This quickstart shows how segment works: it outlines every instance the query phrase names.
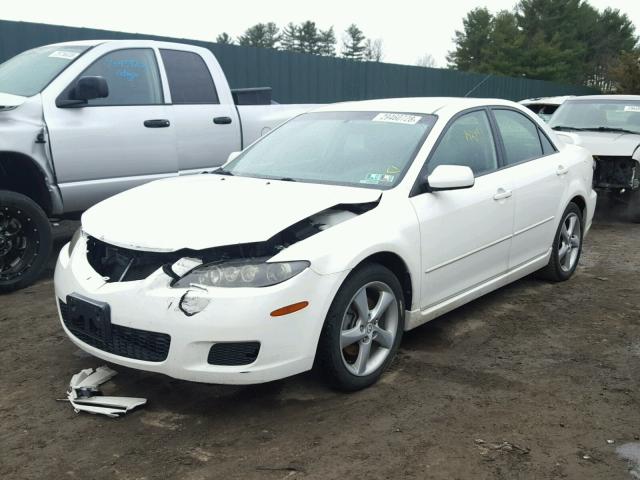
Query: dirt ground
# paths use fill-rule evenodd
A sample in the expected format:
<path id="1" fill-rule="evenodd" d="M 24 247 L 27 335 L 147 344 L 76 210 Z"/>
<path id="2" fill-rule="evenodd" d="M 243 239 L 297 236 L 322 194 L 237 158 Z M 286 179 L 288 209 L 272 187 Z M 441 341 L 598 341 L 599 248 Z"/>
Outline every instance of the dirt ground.
<path id="1" fill-rule="evenodd" d="M 35 286 L 0 298 L 0 477 L 4 479 L 299 479 L 367 478 L 468 479 L 640 479 L 640 468 L 618 457 L 616 448 L 639 453 L 640 427 L 640 225 L 599 221 L 588 236 L 580 269 L 570 282 L 552 285 L 528 277 L 406 334 L 399 356 L 378 385 L 350 396 L 329 390 L 310 373 L 253 388 L 195 384 L 117 367 L 119 374 L 104 387 L 105 394 L 147 396 L 148 405 L 117 420 L 73 412 L 68 404 L 54 401 L 64 395 L 70 376 L 81 369 L 104 363 L 78 351 L 63 334 L 55 312 L 51 272 Z M 59 247 L 73 227 L 59 229 Z"/>

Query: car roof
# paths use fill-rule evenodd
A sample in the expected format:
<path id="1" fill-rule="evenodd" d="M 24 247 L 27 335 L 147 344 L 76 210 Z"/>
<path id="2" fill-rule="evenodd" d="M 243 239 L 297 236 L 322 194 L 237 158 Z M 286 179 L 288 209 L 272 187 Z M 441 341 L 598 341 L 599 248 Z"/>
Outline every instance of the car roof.
<path id="1" fill-rule="evenodd" d="M 640 95 L 616 95 L 610 94 L 612 95 L 592 95 L 576 97 L 571 99 L 572 101 L 591 100 L 591 101 L 596 100 L 609 100 L 632 101 L 640 101 Z"/>
<path id="2" fill-rule="evenodd" d="M 345 102 L 331 104 L 317 108 L 313 111 L 319 112 L 342 111 L 384 111 L 410 113 L 434 114 L 439 111 L 444 109 L 451 110 L 461 110 L 481 106 L 492 105 L 517 106 L 516 103 L 508 100 L 491 98 L 472 98 L 450 97 L 409 97 L 407 98 L 394 98 Z"/>
<path id="3" fill-rule="evenodd" d="M 565 101 L 576 97 L 572 95 L 568 95 L 566 96 L 562 96 L 540 97 L 532 98 L 521 100 L 519 103 L 522 105 L 531 105 L 541 104 L 560 105 Z"/>

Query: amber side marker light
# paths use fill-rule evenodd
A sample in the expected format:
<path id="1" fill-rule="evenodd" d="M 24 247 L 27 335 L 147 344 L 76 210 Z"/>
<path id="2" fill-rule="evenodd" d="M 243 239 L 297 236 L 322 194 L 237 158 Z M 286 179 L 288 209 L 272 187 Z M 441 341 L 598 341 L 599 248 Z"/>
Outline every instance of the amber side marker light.
<path id="1" fill-rule="evenodd" d="M 305 308 L 309 305 L 309 301 L 304 301 L 295 303 L 272 311 L 270 315 L 274 317 L 282 316 L 296 312 Z"/>

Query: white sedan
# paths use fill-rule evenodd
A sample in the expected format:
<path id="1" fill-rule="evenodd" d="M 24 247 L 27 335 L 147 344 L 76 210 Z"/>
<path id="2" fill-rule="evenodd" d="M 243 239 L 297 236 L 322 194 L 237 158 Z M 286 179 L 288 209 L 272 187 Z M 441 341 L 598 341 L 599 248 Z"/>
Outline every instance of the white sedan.
<path id="1" fill-rule="evenodd" d="M 212 173 L 154 182 L 107 199 L 82 215 L 82 227 L 60 254 L 55 275 L 55 288 L 63 330 L 78 347 L 109 362 L 198 382 L 237 384 L 267 382 L 309 370 L 315 365 L 334 385 L 344 390 L 357 390 L 376 382 L 397 352 L 403 332 L 539 269 L 551 281 L 569 280 L 578 264 L 584 236 L 591 225 L 597 195 L 592 191 L 593 158 L 584 148 L 559 142 L 554 132 L 524 107 L 509 101 L 486 99 L 414 98 L 333 104 L 299 116 L 277 128 Z"/>

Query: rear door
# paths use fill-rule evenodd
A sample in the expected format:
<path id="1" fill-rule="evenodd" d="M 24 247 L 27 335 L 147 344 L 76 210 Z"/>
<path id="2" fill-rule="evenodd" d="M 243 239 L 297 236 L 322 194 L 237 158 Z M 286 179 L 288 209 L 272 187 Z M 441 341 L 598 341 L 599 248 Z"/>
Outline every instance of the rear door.
<path id="1" fill-rule="evenodd" d="M 164 102 L 162 83 L 155 52 L 152 48 L 123 48 L 105 53 L 96 59 L 70 82 L 65 83 L 63 94 L 74 85 L 77 79 L 84 76 L 100 76 L 106 79 L 109 89 L 108 97 L 91 100 L 84 106 L 73 108 L 56 107 L 56 99 L 60 91 L 47 89 L 43 95 L 43 106 L 58 183 L 63 198 L 65 212 L 81 211 L 109 196 L 151 180 L 177 174 L 176 150 L 171 114 Z"/>
<path id="2" fill-rule="evenodd" d="M 503 150 L 503 170 L 509 173 L 512 182 L 515 207 L 514 231 L 508 268 L 512 269 L 547 253 L 552 244 L 558 220 L 555 216 L 567 185 L 566 175 L 569 165 L 563 165 L 560 155 L 541 129 L 529 117 L 518 111 L 507 108 L 494 108 L 492 111 L 499 135 L 499 141 Z"/>
<path id="3" fill-rule="evenodd" d="M 197 173 L 222 164 L 226 161 L 230 152 L 241 150 L 241 128 L 235 105 L 229 102 L 221 102 L 210 68 L 199 53 L 192 51 L 169 49 L 160 49 L 170 91 L 172 116 L 174 121 L 177 144 L 178 165 L 180 174 Z M 221 88 L 228 88 L 225 83 Z"/>

